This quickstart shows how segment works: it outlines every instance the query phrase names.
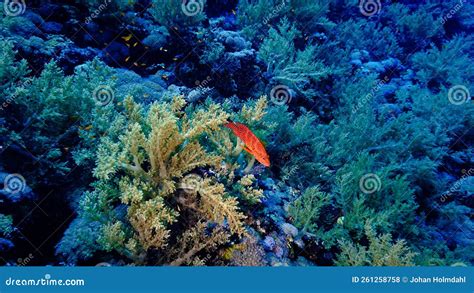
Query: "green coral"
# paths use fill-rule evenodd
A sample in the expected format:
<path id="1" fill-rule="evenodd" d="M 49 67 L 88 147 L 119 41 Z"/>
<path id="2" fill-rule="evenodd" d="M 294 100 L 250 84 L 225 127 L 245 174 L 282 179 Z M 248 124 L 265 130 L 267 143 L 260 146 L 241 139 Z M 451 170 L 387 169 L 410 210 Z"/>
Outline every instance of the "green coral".
<path id="1" fill-rule="evenodd" d="M 441 211 L 434 203 L 439 202 L 439 193 L 449 188 L 435 176 L 441 159 L 456 152 L 448 148 L 456 138 L 455 134 L 462 134 L 462 129 L 472 129 L 472 105 L 467 103 L 460 107 L 450 103 L 448 89 L 444 88 L 437 94 L 419 85 L 397 90 L 394 98 L 398 107 L 406 109 L 404 113 L 397 114 L 391 110 L 393 105 L 379 105 L 383 98 L 379 92 L 371 90 L 381 82 L 375 75 L 368 75 L 358 72 L 352 77 L 345 77 L 336 83 L 334 95 L 338 97 L 338 108 L 333 111 L 334 118 L 327 124 L 322 123 L 315 114 L 302 112 L 298 118 L 287 112 L 287 106 L 271 107 L 266 117 L 275 124 L 278 135 L 272 140 L 274 159 L 285 163 L 280 170 L 279 177 L 282 182 L 303 190 L 315 183 L 320 184 L 322 192 L 330 194 L 334 200 L 330 206 L 336 211 L 326 217 L 319 217 L 314 212 L 299 219 L 311 219 L 308 223 L 294 222 L 300 229 L 305 226 L 316 227 L 310 233 L 328 249 L 340 246 L 336 239 L 360 243 L 365 238 L 364 223 L 369 220 L 377 232 L 407 239 L 417 253 L 428 245 L 419 239 L 426 236 L 416 221 L 418 207 L 428 205 L 428 210 Z M 373 192 L 365 193 L 361 188 L 361 180 L 370 173 L 377 177 L 380 185 Z M 290 219 L 295 215 L 304 215 L 312 206 L 311 201 L 306 205 L 292 203 Z M 430 195 L 422 195 L 421 185 L 433 190 Z M 457 258 L 443 252 L 440 256 L 461 261 L 463 257 Z M 419 196 L 428 196 L 427 200 L 419 201 Z M 440 223 L 429 227 L 434 230 Z M 438 251 L 448 251 L 446 246 Z M 298 202 L 304 202 L 304 196 Z"/>
<path id="2" fill-rule="evenodd" d="M 293 113 L 287 111 L 287 106 L 273 107 L 268 110 L 268 114 L 264 118 L 267 123 L 273 123 L 275 131 L 280 134 L 273 139 L 272 144 L 276 146 L 274 150 L 275 160 L 279 162 L 279 167 L 281 168 L 280 177 L 283 183 L 300 188 L 314 184 L 321 184 L 330 177 L 331 171 L 323 162 L 325 155 L 320 151 L 326 149 L 327 145 L 324 137 L 323 126 L 318 124 L 317 116 L 309 112 L 302 113 L 297 119 Z"/>
<path id="3" fill-rule="evenodd" d="M 36 183 L 49 181 L 52 176 L 62 176 L 67 174 L 74 168 L 68 154 L 74 150 L 79 127 L 91 121 L 98 103 L 94 94 L 99 87 L 108 86 L 112 83 L 108 79 L 109 74 L 104 66 L 96 61 L 76 69 L 75 75 L 66 76 L 54 61 L 53 61 L 47 64 L 39 76 L 29 79 L 23 78 L 21 84 L 9 98 L 11 102 L 3 112 L 9 130 L 6 136 L 6 143 L 10 149 L 21 154 L 26 154 L 33 165 L 39 163 L 45 167 L 40 168 L 31 175 Z M 23 69 L 25 65 L 21 62 L 16 72 L 24 75 L 28 72 Z"/>
<path id="4" fill-rule="evenodd" d="M 286 85 L 299 93 L 306 98 L 310 99 L 314 97 L 316 93 L 311 84 L 320 80 L 327 76 L 332 71 L 320 61 L 314 58 L 316 46 L 309 45 L 303 50 L 297 50 L 295 46 L 295 38 L 299 35 L 299 31 L 286 19 L 283 19 L 277 27 L 277 29 L 271 28 L 269 31 L 269 35 L 263 42 L 259 50 L 258 55 L 267 65 L 267 73 L 272 76 L 273 83 L 280 85 Z"/>
<path id="5" fill-rule="evenodd" d="M 331 198 L 327 193 L 321 192 L 319 186 L 314 186 L 316 187 L 311 187 L 305 190 L 303 194 L 298 198 L 292 202 L 288 210 L 288 214 L 292 220 L 294 225 L 301 230 L 301 233 L 307 233 L 305 232 L 315 233 L 317 228 L 316 223 L 321 213 L 321 209 L 326 206 L 330 204 Z"/>
<path id="6" fill-rule="evenodd" d="M 390 27 L 381 25 L 382 24 L 363 19 L 359 19 L 355 20 L 351 19 L 337 26 L 334 31 L 337 35 L 337 40 L 344 40 L 341 45 L 345 48 L 353 50 L 355 49 L 364 50 L 369 52 L 379 59 L 390 57 L 399 57 L 402 52 L 398 41 Z"/>
<path id="7" fill-rule="evenodd" d="M 206 4 L 205 0 L 182 2 L 184 1 L 152 0 L 151 6 L 148 10 L 156 22 L 167 27 L 179 26 L 188 26 L 198 24 L 207 18 L 203 11 Z"/>
<path id="8" fill-rule="evenodd" d="M 273 0 L 239 0 L 238 6 L 237 8 L 238 14 L 237 18 L 239 23 L 243 28 L 244 34 L 252 38 L 256 37 L 258 33 L 259 34 L 263 34 L 262 31 L 266 30 L 264 21 L 266 16 L 270 21 L 270 16 L 267 14 L 277 5 L 277 1 Z M 286 5 L 286 3 L 282 0 L 281 5 Z"/>
<path id="9" fill-rule="evenodd" d="M 12 216 L 3 214 L 0 214 L 0 234 L 2 234 L 4 236 L 9 236 L 14 230 L 13 224 L 13 220 Z"/>
<path id="10" fill-rule="evenodd" d="M 404 240 L 399 240 L 394 243 L 390 234 L 377 235 L 371 226 L 370 222 L 365 223 L 365 232 L 369 242 L 368 247 L 343 241 L 341 243 L 341 252 L 338 256 L 336 264 L 342 266 L 414 266 L 413 260 L 416 253 L 411 252 Z"/>
<path id="11" fill-rule="evenodd" d="M 444 44 L 439 48 L 434 46 L 425 52 L 418 52 L 414 54 L 412 60 L 414 67 L 417 71 L 417 76 L 420 81 L 425 84 L 431 83 L 440 84 L 447 86 L 463 84 L 467 82 L 470 86 L 474 81 L 474 69 L 470 66 L 464 66 L 472 61 L 472 49 L 474 45 L 474 39 L 470 36 L 459 35 Z"/>
<path id="12" fill-rule="evenodd" d="M 442 25 L 432 25 L 440 22 L 440 19 L 435 19 L 432 10 L 434 10 L 434 5 L 425 5 L 418 7 L 416 11 L 412 12 L 410 10 L 406 5 L 399 3 L 395 3 L 387 7 L 387 22 L 399 32 L 401 40 L 399 41 L 406 47 L 411 47 L 409 46 L 415 42 L 419 42 L 417 44 L 418 48 L 423 48 L 436 37 L 441 36 L 444 32 Z"/>
<path id="13" fill-rule="evenodd" d="M 237 7 L 238 15 L 238 23 L 242 26 L 244 34 L 248 36 L 253 40 L 260 39 L 267 35 L 268 26 L 276 24 L 282 17 L 286 17 L 291 21 L 298 25 L 300 30 L 304 30 L 308 34 L 319 29 L 326 30 L 333 28 L 335 24 L 329 20 L 327 16 L 330 6 L 333 1 L 329 1 L 283 0 L 240 0 Z"/>

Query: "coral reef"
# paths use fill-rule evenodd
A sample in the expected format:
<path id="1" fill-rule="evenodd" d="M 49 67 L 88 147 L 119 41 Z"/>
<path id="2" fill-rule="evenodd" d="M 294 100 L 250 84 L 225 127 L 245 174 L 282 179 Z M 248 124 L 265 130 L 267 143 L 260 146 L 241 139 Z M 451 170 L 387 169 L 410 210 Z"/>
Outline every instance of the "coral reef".
<path id="1" fill-rule="evenodd" d="M 118 1 L 81 0 L 68 3 L 62 1 L 18 2 L 20 10 L 11 11 L 7 4 L 0 13 L 0 183 L 0 261 L 6 265 L 25 265 L 17 260 L 30 255 L 28 265 L 145 265 L 294 266 L 323 265 L 358 266 L 473 265 L 473 162 L 474 72 L 472 3 L 448 0 L 382 2 L 371 10 L 356 1 L 257 0 L 203 1 L 124 0 Z M 260 164 L 241 139 L 224 126 L 231 121 L 244 124 L 261 142 L 270 158 L 270 166 Z"/>
<path id="2" fill-rule="evenodd" d="M 110 130 L 111 135 L 103 136 L 97 152 L 97 165 L 93 174 L 99 181 L 95 183 L 93 191 L 85 193 L 79 205 L 81 219 L 97 221 L 100 247 L 106 251 L 115 251 L 135 261 L 147 263 L 154 261 L 173 265 L 205 263 L 200 254 L 212 252 L 228 242 L 230 236 L 235 235 L 239 237 L 246 235 L 244 224 L 245 215 L 239 210 L 237 198 L 231 194 L 240 194 L 246 201 L 257 202 L 262 193 L 252 187 L 255 176 L 247 175 L 238 180 L 231 193 L 226 191 L 226 185 L 231 187 L 230 182 L 219 183 L 219 178 L 208 173 L 195 173 L 207 167 L 223 175 L 229 171 L 220 171 L 224 158 L 203 147 L 200 142 L 200 138 L 213 132 L 218 132 L 229 116 L 219 105 L 210 103 L 207 107 L 197 109 L 185 108 L 186 102 L 182 96 L 177 96 L 169 103 L 154 103 L 146 107 L 138 104 L 129 96 L 124 101 L 124 114 L 116 114 L 115 127 L 123 132 Z M 65 251 L 67 247 L 61 242 L 57 252 Z M 77 257 L 87 260 L 87 254 L 81 252 Z M 124 220 L 123 215 L 123 211 L 127 212 Z M 157 253 L 161 258 L 156 261 Z"/>
<path id="3" fill-rule="evenodd" d="M 365 231 L 369 244 L 368 248 L 362 247 L 351 243 L 341 242 L 341 252 L 335 264 L 345 266 L 409 266 L 413 265 L 413 259 L 415 254 L 408 249 L 404 240 L 400 240 L 393 244 L 390 234 L 388 234 L 377 236 L 373 230 L 372 230 L 370 222 L 367 222 L 365 226 Z"/>

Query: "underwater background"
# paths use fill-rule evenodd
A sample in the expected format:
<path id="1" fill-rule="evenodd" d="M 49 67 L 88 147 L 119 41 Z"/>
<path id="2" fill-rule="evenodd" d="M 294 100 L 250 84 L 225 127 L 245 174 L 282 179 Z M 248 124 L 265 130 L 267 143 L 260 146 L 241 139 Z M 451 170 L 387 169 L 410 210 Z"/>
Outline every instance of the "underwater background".
<path id="1" fill-rule="evenodd" d="M 388 1 L 376 0 L 93 0 L 48 1 L 4 0 L 1 4 L 0 33 L 0 188 L 0 264 L 12 266 L 53 265 L 121 266 L 126 265 L 316 266 L 471 266 L 474 262 L 474 128 L 474 36 L 474 4 L 467 0 Z M 246 138 L 228 129 L 231 122 L 244 124 Z M 268 154 L 270 165 L 262 164 L 262 155 Z"/>

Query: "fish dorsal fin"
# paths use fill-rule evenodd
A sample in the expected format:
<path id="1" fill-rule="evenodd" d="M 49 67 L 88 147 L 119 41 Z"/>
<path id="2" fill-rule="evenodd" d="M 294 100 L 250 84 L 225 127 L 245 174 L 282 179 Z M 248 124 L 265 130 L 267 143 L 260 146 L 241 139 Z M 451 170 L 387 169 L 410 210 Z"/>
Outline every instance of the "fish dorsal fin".
<path id="1" fill-rule="evenodd" d="M 230 129 L 234 129 L 236 125 L 236 123 L 235 122 L 229 119 L 227 123 L 224 124 L 224 127 L 226 127 Z"/>
<path id="2" fill-rule="evenodd" d="M 248 148 L 247 146 L 243 146 L 243 149 L 248 152 L 248 153 L 253 155 L 253 151 Z"/>
<path id="3" fill-rule="evenodd" d="M 248 127 L 244 124 L 237 122 L 233 122 L 233 124 L 236 129 L 242 133 L 244 133 L 248 131 L 250 131 Z"/>

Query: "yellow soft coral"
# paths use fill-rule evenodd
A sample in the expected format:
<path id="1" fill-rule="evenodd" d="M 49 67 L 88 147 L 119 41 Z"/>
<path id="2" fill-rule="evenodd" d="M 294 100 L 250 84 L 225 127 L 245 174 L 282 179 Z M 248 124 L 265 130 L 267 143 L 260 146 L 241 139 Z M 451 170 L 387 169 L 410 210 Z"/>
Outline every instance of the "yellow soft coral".
<path id="1" fill-rule="evenodd" d="M 208 222 L 200 221 L 192 228 L 188 230 L 179 238 L 176 246 L 173 250 L 171 254 L 174 258 L 170 263 L 170 265 L 177 266 L 185 264 L 204 265 L 205 261 L 199 258 L 198 254 L 204 251 L 211 251 L 217 248 L 217 246 L 225 243 L 229 240 L 229 236 L 221 225 L 207 231 Z"/>
<path id="2" fill-rule="evenodd" d="M 227 192 L 225 186 L 214 177 L 206 177 L 189 173 L 198 168 L 217 169 L 224 160 L 224 156 L 211 152 L 201 145 L 200 139 L 215 132 L 219 132 L 229 115 L 216 104 L 186 112 L 182 109 L 186 106 L 184 98 L 177 96 L 169 103 L 153 103 L 146 109 L 128 97 L 124 101 L 125 115 L 118 118 L 125 120 L 126 129 L 117 138 L 109 137 L 104 138 L 99 149 L 97 164 L 94 175 L 105 184 L 114 185 L 120 194 L 114 197 L 127 206 L 127 218 L 131 228 L 125 233 L 127 225 L 107 224 L 104 231 L 120 234 L 123 249 L 104 243 L 104 249 L 114 247 L 118 252 L 142 255 L 151 248 L 164 250 L 162 255 L 176 265 L 199 261 L 195 254 L 202 250 L 202 243 L 206 243 L 206 249 L 216 247 L 226 241 L 231 234 L 242 236 L 246 233 L 243 221 L 246 217 L 239 209 L 237 199 Z M 204 233 L 204 223 L 215 223 L 221 227 L 209 234 Z M 170 224 L 180 220 L 179 231 L 170 231 Z M 103 239 L 115 239 L 109 234 Z M 183 256 L 176 252 L 179 246 Z M 185 251 L 188 245 L 193 246 Z M 142 258 L 136 255 L 134 259 Z M 173 247 L 168 246 L 173 243 Z"/>
<path id="3" fill-rule="evenodd" d="M 266 113 L 266 111 L 268 104 L 267 97 L 265 96 L 261 96 L 254 104 L 253 106 L 249 106 L 245 105 L 242 108 L 240 115 L 247 123 L 250 123 L 255 121 L 259 121 L 263 118 Z"/>
<path id="4" fill-rule="evenodd" d="M 215 183 L 209 179 L 204 179 L 200 189 L 201 203 L 200 208 L 202 213 L 204 214 L 212 220 L 216 222 L 222 222 L 227 219 L 231 232 L 241 235 L 245 234 L 245 230 L 242 222 L 246 217 L 238 211 L 238 204 L 236 198 L 226 195 L 224 185 Z"/>
<path id="5" fill-rule="evenodd" d="M 245 200 L 252 204 L 261 202 L 261 200 L 263 197 L 263 190 L 261 189 L 255 188 L 254 186 L 256 179 L 254 175 L 252 174 L 248 174 L 243 177 L 238 181 L 234 187 L 234 190 L 238 190 L 242 196 Z"/>

